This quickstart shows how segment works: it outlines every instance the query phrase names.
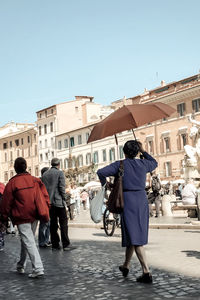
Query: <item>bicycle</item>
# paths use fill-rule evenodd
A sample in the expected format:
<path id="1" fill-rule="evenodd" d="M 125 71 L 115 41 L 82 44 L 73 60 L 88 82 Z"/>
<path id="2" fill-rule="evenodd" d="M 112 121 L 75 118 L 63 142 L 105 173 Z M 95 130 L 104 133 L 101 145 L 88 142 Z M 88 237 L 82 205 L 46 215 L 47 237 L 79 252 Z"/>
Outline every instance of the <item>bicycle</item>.
<path id="1" fill-rule="evenodd" d="M 110 213 L 110 211 L 106 208 L 103 215 L 103 224 L 104 230 L 107 236 L 112 236 L 114 234 L 115 228 L 120 226 L 120 215 L 118 214 L 114 214 Z"/>

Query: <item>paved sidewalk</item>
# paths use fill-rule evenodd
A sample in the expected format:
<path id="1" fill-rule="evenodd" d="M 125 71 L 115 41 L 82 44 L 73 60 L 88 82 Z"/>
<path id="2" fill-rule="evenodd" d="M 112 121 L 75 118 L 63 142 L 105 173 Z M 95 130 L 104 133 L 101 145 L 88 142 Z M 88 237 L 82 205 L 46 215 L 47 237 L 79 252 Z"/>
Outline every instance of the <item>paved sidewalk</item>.
<path id="1" fill-rule="evenodd" d="M 181 217 L 175 216 L 169 217 L 165 217 L 161 216 L 157 218 L 151 217 L 149 221 L 149 228 L 156 229 L 200 229 L 200 222 L 197 222 L 197 218 Z M 103 221 L 97 224 L 94 223 L 91 219 L 89 209 L 85 211 L 81 209 L 80 215 L 77 216 L 73 221 L 69 221 L 69 225 L 72 227 L 95 228 L 101 228 L 103 223 L 102 224 Z M 194 223 L 198 225 L 194 225 L 191 223 Z"/>
<path id="2" fill-rule="evenodd" d="M 30 261 L 27 266 L 26 274 L 20 275 L 15 272 L 15 268 L 18 257 L 20 241 L 18 235 L 14 236 L 6 235 L 6 243 L 4 252 L 0 252 L 0 299 L 11 300 L 29 300 L 42 299 L 55 300 L 59 299 L 74 300 L 91 299 L 108 300 L 156 299 L 154 300 L 173 299 L 200 299 L 200 287 L 199 283 L 200 275 L 199 269 L 200 249 L 200 231 L 194 230 L 150 230 L 149 243 L 146 248 L 147 255 L 154 280 L 153 285 L 147 285 L 136 283 L 136 277 L 142 273 L 137 258 L 133 257 L 130 273 L 126 279 L 124 279 L 118 269 L 118 265 L 121 264 L 124 258 L 124 250 L 121 246 L 120 230 L 117 229 L 113 237 L 107 237 L 102 230 L 95 228 L 74 228 L 70 227 L 69 232 L 72 243 L 78 248 L 70 252 L 56 251 L 51 251 L 51 249 L 40 249 L 40 253 L 45 267 L 45 277 L 37 280 L 29 279 L 27 275 L 31 270 Z"/>

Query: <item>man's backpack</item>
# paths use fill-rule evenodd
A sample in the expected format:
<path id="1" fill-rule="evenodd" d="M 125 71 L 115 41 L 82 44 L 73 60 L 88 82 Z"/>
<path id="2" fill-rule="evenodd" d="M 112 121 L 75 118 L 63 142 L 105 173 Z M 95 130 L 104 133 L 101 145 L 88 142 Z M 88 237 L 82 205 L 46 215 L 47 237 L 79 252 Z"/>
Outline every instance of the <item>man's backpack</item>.
<path id="1" fill-rule="evenodd" d="M 160 189 L 161 189 L 161 185 L 160 181 L 157 177 L 153 177 L 152 180 L 152 190 L 155 194 L 155 192 L 158 193 L 159 193 Z"/>

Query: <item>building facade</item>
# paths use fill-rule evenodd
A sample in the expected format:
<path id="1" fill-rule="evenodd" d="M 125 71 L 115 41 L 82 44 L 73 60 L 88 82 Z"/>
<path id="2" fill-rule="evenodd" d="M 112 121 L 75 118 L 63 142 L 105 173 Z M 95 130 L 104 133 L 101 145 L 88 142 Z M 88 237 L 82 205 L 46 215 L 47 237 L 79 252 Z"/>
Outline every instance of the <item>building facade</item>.
<path id="1" fill-rule="evenodd" d="M 14 162 L 17 157 L 24 157 L 27 162 L 27 171 L 31 173 L 31 174 L 35 176 L 39 176 L 38 153 L 37 130 L 35 124 L 19 124 L 12 122 L 0 128 L 0 162 L 1 160 L 0 169 L 0 181 L 6 184 L 10 178 L 15 175 L 14 166 Z"/>
<path id="2" fill-rule="evenodd" d="M 146 150 L 156 158 L 158 162 L 158 167 L 157 171 L 160 175 L 161 179 L 174 180 L 183 177 L 183 167 L 182 165 L 185 154 L 184 145 L 188 144 L 192 146 L 194 142 L 189 136 L 192 125 L 188 120 L 188 116 L 192 113 L 196 120 L 200 121 L 200 83 L 199 74 L 173 83 L 167 84 L 162 80 L 161 86 L 150 91 L 145 90 L 143 94 L 126 99 L 125 98 L 111 103 L 112 109 L 117 109 L 123 105 L 140 103 L 142 104 L 159 101 L 168 104 L 176 109 L 176 112 L 168 118 L 154 122 L 133 130 L 138 140 L 142 142 Z M 132 132 L 128 131 L 118 134 L 118 142 L 119 146 L 116 145 L 114 137 L 110 137 L 87 144 L 87 139 L 94 124 L 83 126 L 56 136 L 56 141 L 57 155 L 61 161 L 62 170 L 74 170 L 76 181 L 83 183 L 91 179 L 91 175 L 94 179 L 96 169 L 104 166 L 117 159 L 123 158 L 123 144 L 128 140 L 133 138 Z M 87 175 L 87 168 L 81 168 L 89 166 L 90 161 L 91 169 Z M 69 140 L 73 136 L 73 143 Z"/>
<path id="3" fill-rule="evenodd" d="M 64 133 L 70 132 L 76 128 L 81 128 L 81 127 L 98 121 L 112 112 L 112 109 L 93 102 L 93 97 L 85 96 L 76 96 L 75 100 L 62 103 L 58 104 L 52 106 L 41 110 L 37 112 L 38 141 L 39 147 L 39 159 L 40 169 L 44 167 L 49 166 L 52 158 L 57 156 L 57 152 L 61 149 L 60 141 L 56 146 L 56 137 Z M 68 136 L 69 142 L 72 146 L 75 142 L 73 136 Z"/>

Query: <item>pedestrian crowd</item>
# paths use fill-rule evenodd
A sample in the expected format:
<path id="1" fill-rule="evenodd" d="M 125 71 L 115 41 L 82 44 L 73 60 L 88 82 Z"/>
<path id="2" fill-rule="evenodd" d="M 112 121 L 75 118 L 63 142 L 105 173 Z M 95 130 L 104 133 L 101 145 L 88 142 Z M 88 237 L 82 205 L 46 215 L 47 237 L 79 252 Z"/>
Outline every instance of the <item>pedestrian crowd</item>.
<path id="1" fill-rule="evenodd" d="M 31 258 L 32 272 L 29 276 L 31 278 L 37 278 L 44 275 L 44 267 L 35 240 L 35 235 L 39 219 L 38 240 L 38 246 L 41 248 L 47 248 L 51 247 L 52 251 L 62 250 L 67 252 L 76 248 L 72 245 L 68 233 L 68 215 L 72 221 L 75 216 L 79 214 L 81 205 L 83 205 L 83 210 L 87 209 L 89 202 L 89 194 L 84 189 L 81 193 L 75 185 L 66 188 L 64 172 L 60 170 L 60 160 L 54 157 L 51 162 L 51 168 L 44 167 L 41 171 L 41 178 L 37 178 L 28 173 L 26 159 L 19 157 L 15 160 L 14 167 L 16 175 L 10 179 L 6 186 L 0 182 L 0 251 L 4 250 L 4 242 L 6 233 L 10 233 L 15 234 L 15 227 L 17 227 L 20 236 L 21 248 L 19 258 L 16 267 L 16 271 L 21 274 L 25 273 L 27 257 Z M 41 214 L 45 211 L 46 215 Z"/>
<path id="2" fill-rule="evenodd" d="M 5 234 L 8 233 L 8 222 L 10 225 L 10 232 L 14 234 L 16 226 L 20 235 L 21 247 L 18 261 L 16 267 L 16 271 L 21 274 L 25 273 L 27 257 L 31 258 L 32 272 L 28 277 L 33 278 L 43 277 L 44 273 L 44 267 L 35 240 L 35 235 L 39 219 L 38 241 L 39 248 L 47 248 L 51 247 L 52 251 L 70 251 L 76 248 L 71 243 L 68 232 L 68 217 L 71 221 L 80 214 L 81 204 L 83 208 L 83 212 L 89 208 L 95 194 L 93 190 L 89 189 L 87 190 L 78 188 L 75 184 L 66 187 L 65 175 L 60 169 L 60 161 L 57 157 L 52 159 L 50 168 L 43 168 L 41 171 L 41 178 L 37 178 L 28 173 L 26 159 L 19 157 L 15 160 L 14 167 L 17 174 L 10 179 L 6 186 L 0 183 L 0 250 L 4 250 L 4 242 Z M 163 185 L 159 177 L 155 170 L 157 166 L 157 161 L 143 149 L 142 144 L 134 139 L 125 143 L 123 149 L 125 158 L 122 162 L 123 168 L 123 188 L 124 208 L 120 215 L 121 219 L 122 247 L 125 247 L 125 257 L 123 263 L 118 267 L 124 277 L 128 276 L 129 271 L 133 254 L 135 252 L 142 268 L 142 275 L 137 278 L 137 282 L 152 283 L 153 279 L 147 261 L 145 251 L 143 246 L 148 243 L 148 237 L 149 217 L 154 216 L 152 204 L 155 204 L 155 217 L 159 217 L 162 198 L 166 194 L 171 195 L 173 194 L 185 204 L 192 204 L 196 202 L 197 190 L 191 179 L 184 187 L 181 183 L 175 186 L 170 183 Z M 119 176 L 120 161 L 117 161 L 105 167 L 98 170 L 97 174 L 102 185 L 108 184 L 107 178 Z M 146 184 L 146 177 L 148 173 L 152 176 L 148 187 Z"/>

